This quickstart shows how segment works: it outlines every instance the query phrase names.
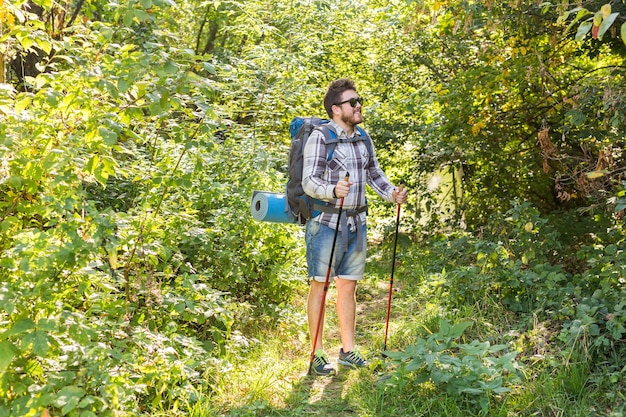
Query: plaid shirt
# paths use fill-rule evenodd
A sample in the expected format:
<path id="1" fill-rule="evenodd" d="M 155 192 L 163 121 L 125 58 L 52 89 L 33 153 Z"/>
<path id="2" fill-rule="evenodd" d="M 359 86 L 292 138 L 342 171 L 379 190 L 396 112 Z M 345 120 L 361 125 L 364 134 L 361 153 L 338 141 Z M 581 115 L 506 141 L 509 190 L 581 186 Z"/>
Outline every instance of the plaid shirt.
<path id="1" fill-rule="evenodd" d="M 370 156 L 368 145 L 363 141 L 342 141 L 349 139 L 341 127 L 332 120 L 329 125 L 336 131 L 339 141 L 334 150 L 331 161 L 326 162 L 328 156 L 323 133 L 316 129 L 312 133 L 307 142 L 303 151 L 303 169 L 302 184 L 305 193 L 314 198 L 328 202 L 338 208 L 341 200 L 333 198 L 333 190 L 338 181 L 345 178 L 346 173 L 350 173 L 350 180 L 353 184 L 344 200 L 343 210 L 358 209 L 366 204 L 365 187 L 368 183 L 376 193 L 387 202 L 394 202 L 392 195 L 395 188 L 390 182 L 380 167 L 374 153 Z M 322 213 L 314 219 L 334 229 L 337 224 L 337 213 Z M 355 222 L 353 218 L 348 218 L 349 229 L 354 230 Z M 366 212 L 359 213 L 361 223 L 365 224 Z M 359 135 L 358 130 L 354 129 L 353 135 Z"/>

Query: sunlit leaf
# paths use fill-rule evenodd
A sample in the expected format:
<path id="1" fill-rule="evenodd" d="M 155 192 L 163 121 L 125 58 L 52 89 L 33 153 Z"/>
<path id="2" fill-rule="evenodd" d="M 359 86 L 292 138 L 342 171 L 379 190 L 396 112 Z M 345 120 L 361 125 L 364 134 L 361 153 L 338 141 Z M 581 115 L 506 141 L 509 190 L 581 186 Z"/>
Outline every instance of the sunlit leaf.
<path id="1" fill-rule="evenodd" d="M 27 108 L 32 102 L 32 96 L 28 95 L 25 95 L 15 102 L 15 110 L 17 113 L 21 112 Z"/>
<path id="2" fill-rule="evenodd" d="M 598 37 L 601 39 L 606 32 L 611 26 L 614 22 L 619 13 L 613 13 L 603 20 L 598 31 Z"/>
<path id="3" fill-rule="evenodd" d="M 13 336 L 21 334 L 30 330 L 35 327 L 35 323 L 29 318 L 22 318 L 15 322 L 11 328 L 0 335 L 0 337 L 4 339 Z"/>
<path id="4" fill-rule="evenodd" d="M 79 402 L 85 394 L 84 389 L 73 385 L 62 387 L 59 391 L 55 400 L 54 403 L 55 406 L 61 408 L 64 415 L 75 409 Z"/>
<path id="5" fill-rule="evenodd" d="M 97 154 L 93 154 L 85 166 L 84 170 L 92 175 L 99 162 L 99 155 Z"/>
<path id="6" fill-rule="evenodd" d="M 593 26 L 595 26 L 599 27 L 601 24 L 603 20 L 603 16 L 601 11 L 599 11 L 595 13 L 592 21 L 593 22 Z"/>
<path id="7" fill-rule="evenodd" d="M 588 22 L 584 22 L 579 25 L 575 38 L 578 41 L 582 40 L 591 29 L 593 25 L 593 23 L 589 21 Z"/>
<path id="8" fill-rule="evenodd" d="M 48 336 L 46 332 L 41 330 L 38 330 L 32 333 L 32 348 L 34 354 L 40 357 L 46 357 L 49 347 L 49 343 Z"/>

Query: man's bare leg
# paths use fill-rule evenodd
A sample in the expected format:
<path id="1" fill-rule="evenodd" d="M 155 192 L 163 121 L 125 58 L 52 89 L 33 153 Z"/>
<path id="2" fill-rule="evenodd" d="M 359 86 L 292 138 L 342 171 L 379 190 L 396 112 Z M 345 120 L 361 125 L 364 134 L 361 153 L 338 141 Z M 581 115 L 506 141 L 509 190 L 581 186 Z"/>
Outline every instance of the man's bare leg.
<path id="1" fill-rule="evenodd" d="M 353 350 L 355 345 L 356 311 L 356 289 L 357 281 L 337 278 L 336 280 L 337 296 L 336 307 L 339 323 L 342 346 L 344 352 L 349 352 Z"/>
<path id="2" fill-rule="evenodd" d="M 310 284 L 310 288 L 307 303 L 307 314 L 310 338 L 313 350 L 323 349 L 323 342 L 324 320 L 325 315 L 323 311 L 320 318 L 320 310 L 324 295 L 324 287 L 325 283 L 312 280 Z M 318 322 L 319 318 L 321 322 L 318 334 L 317 340 L 315 340 Z"/>

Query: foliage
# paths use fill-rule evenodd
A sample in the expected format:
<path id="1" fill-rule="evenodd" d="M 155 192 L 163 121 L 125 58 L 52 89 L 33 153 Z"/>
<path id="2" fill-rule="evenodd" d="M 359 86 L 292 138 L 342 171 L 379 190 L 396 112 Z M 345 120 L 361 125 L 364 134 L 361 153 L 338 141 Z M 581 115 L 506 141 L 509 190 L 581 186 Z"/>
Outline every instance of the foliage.
<path id="1" fill-rule="evenodd" d="M 546 320 L 553 329 L 548 337 L 560 340 L 567 349 L 582 349 L 597 362 L 605 363 L 612 371 L 623 368 L 623 349 L 620 344 L 625 332 L 623 312 L 624 289 L 621 283 L 624 271 L 623 250 L 623 234 L 615 230 L 603 237 L 605 243 L 578 243 L 580 247 L 575 254 L 564 254 L 559 232 L 532 207 L 526 203 L 513 207 L 501 221 L 495 221 L 491 238 L 476 239 L 466 235 L 456 239 L 445 239 L 437 244 L 435 253 L 440 255 L 441 262 L 433 262 L 429 268 L 432 272 L 423 289 L 448 300 L 450 308 L 460 308 L 490 299 L 502 304 L 510 311 L 519 314 L 523 323 L 525 317 L 533 317 L 527 321 L 536 325 L 536 319 Z"/>
<path id="2" fill-rule="evenodd" d="M 224 114 L 206 98 L 221 94 L 218 76 L 226 80 L 230 70 L 176 46 L 176 37 L 155 27 L 156 4 L 144 2 L 119 15 L 121 9 L 55 39 L 41 30 L 33 43 L 13 43 L 17 55 L 40 49 L 54 50 L 43 71 L 23 77 L 20 89 L 5 85 L 2 91 L 1 239 L 2 261 L 0 361 L 0 414 L 20 416 L 48 410 L 70 415 L 152 414 L 160 410 L 176 409 L 196 400 L 206 387 L 205 374 L 215 372 L 215 359 L 222 356 L 236 317 L 245 311 L 246 301 L 272 306 L 289 301 L 289 286 L 296 279 L 282 269 L 294 241 L 287 229 L 271 229 L 252 222 L 248 215 L 248 199 L 254 186 L 273 186 L 277 178 L 263 175 L 266 169 L 274 171 L 276 159 L 268 158 L 246 130 L 225 132 Z M 4 39 L 19 40 L 30 24 L 14 25 Z M 251 145 L 242 153 L 239 146 L 246 141 Z M 214 78 L 197 76 L 194 71 L 202 71 Z M 29 23 L 37 24 L 37 17 L 28 15 Z M 265 240 L 276 242 L 276 246 L 262 245 Z"/>
<path id="3" fill-rule="evenodd" d="M 565 351 L 582 349 L 610 380 L 623 375 L 624 297 L 624 158 L 623 45 L 615 30 L 624 18 L 620 3 L 593 2 L 575 11 L 545 2 L 390 2 L 385 0 L 272 2 L 131 0 L 126 2 L 0 2 L 0 62 L 8 76 L 0 91 L 0 415 L 63 414 L 67 415 L 182 414 L 216 388 L 206 378 L 239 359 L 228 352 L 238 335 L 256 326 L 282 331 L 296 315 L 291 309 L 305 278 L 301 230 L 295 226 L 255 223 L 248 214 L 251 192 L 284 188 L 288 142 L 287 121 L 297 114 L 322 114 L 321 101 L 326 83 L 339 76 L 354 77 L 366 102 L 367 128 L 375 141 L 380 162 L 394 182 L 404 179 L 411 190 L 411 204 L 403 208 L 404 263 L 418 263 L 422 269 L 408 273 L 426 293 L 436 295 L 444 307 L 456 311 L 489 301 L 519 318 L 521 338 L 534 336 L 530 318 L 547 322 L 549 339 Z M 428 343 L 449 347 L 439 352 L 458 375 L 469 372 L 482 394 L 493 391 L 472 370 L 494 371 L 482 360 L 499 355 L 497 345 L 460 344 L 440 331 Z M 392 233 L 392 207 L 371 196 L 371 221 L 384 238 Z M 456 174 L 454 197 L 446 205 L 427 179 L 434 172 Z M 432 369 L 431 378 L 462 391 Z M 421 238 L 433 241 L 426 254 L 420 252 Z M 301 335 L 301 328 L 289 329 L 288 335 Z M 592 36 L 582 36 L 591 21 Z"/>
<path id="4" fill-rule="evenodd" d="M 624 2 L 610 2 L 593 1 L 585 3 L 584 7 L 580 5 L 569 10 L 566 5 L 558 5 L 556 6 L 560 14 L 558 21 L 563 23 L 568 22 L 567 31 L 574 31 L 575 26 L 578 25 L 575 31 L 575 36 L 576 40 L 582 40 L 590 33 L 593 40 L 602 41 L 605 35 L 610 35 L 611 39 L 619 38 L 626 45 L 626 20 Z M 553 5 L 546 1 L 544 7 L 552 7 Z"/>
<path id="5" fill-rule="evenodd" d="M 388 34 L 380 40 L 380 56 L 385 55 L 390 41 L 397 56 L 380 69 L 381 108 L 376 107 L 377 129 L 396 143 L 411 142 L 403 151 L 410 159 L 411 185 L 421 197 L 427 195 L 425 176 L 435 171 L 453 168 L 462 175 L 463 198 L 457 201 L 456 223 L 475 228 L 484 226 L 492 213 L 505 211 L 507 202 L 515 198 L 530 202 L 543 213 L 575 207 L 612 208 L 609 200 L 622 176 L 623 144 L 622 57 L 618 50 L 600 47 L 592 51 L 562 33 L 561 23 L 556 21 L 561 9 L 531 1 L 470 3 L 460 2 L 411 2 L 409 11 L 394 15 L 406 33 Z"/>
<path id="6" fill-rule="evenodd" d="M 458 343 L 464 332 L 473 322 L 463 322 L 453 325 L 441 319 L 439 331 L 431 334 L 425 339 L 418 339 L 415 344 L 407 346 L 403 352 L 387 352 L 388 356 L 399 366 L 388 383 L 392 386 L 403 386 L 411 376 L 418 385 L 429 381 L 439 388 L 443 388 L 451 395 L 473 395 L 482 410 L 487 410 L 489 406 L 489 394 L 500 394 L 509 391 L 504 382 L 514 383 L 518 381 L 517 370 L 518 366 L 515 361 L 516 351 L 503 353 L 507 345 L 492 345 L 488 342 L 473 341 L 469 343 Z"/>

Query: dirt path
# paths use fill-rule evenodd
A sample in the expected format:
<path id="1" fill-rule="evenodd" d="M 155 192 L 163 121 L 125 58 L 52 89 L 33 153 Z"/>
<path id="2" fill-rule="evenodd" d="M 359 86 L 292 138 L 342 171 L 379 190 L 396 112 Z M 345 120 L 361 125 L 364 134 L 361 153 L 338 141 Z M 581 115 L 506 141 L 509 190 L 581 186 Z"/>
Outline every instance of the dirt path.
<path id="1" fill-rule="evenodd" d="M 362 415 L 362 410 L 358 410 L 356 406 L 358 402 L 353 400 L 358 393 L 357 385 L 362 383 L 375 384 L 379 376 L 376 372 L 369 369 L 357 370 L 352 370 L 339 367 L 337 375 L 329 378 L 320 377 L 314 378 L 307 376 L 305 371 L 293 376 L 293 389 L 290 397 L 286 401 L 286 408 L 275 415 L 350 416 L 357 416 Z M 357 295 L 357 342 L 370 361 L 381 362 L 382 345 L 384 338 L 385 324 L 389 287 L 389 282 L 367 280 L 359 284 Z M 336 294 L 332 286 L 327 297 L 327 311 L 325 339 L 326 349 L 332 362 L 335 362 L 340 346 L 339 331 L 334 306 Z M 392 296 L 397 296 L 397 289 Z"/>

